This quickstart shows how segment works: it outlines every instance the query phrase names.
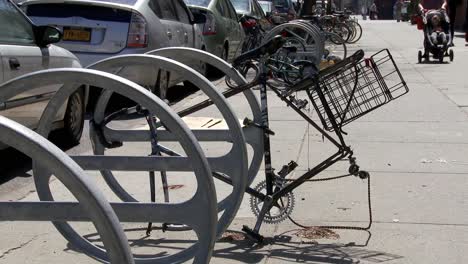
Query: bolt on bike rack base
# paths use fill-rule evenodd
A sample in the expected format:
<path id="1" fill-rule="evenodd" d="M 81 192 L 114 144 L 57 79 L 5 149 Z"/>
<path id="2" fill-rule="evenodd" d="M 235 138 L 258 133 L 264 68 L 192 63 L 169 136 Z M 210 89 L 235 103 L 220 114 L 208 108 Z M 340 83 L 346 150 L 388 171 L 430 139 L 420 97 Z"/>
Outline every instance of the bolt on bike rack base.
<path id="1" fill-rule="evenodd" d="M 83 220 L 87 221 L 91 220 L 95 226 L 104 244 L 107 257 L 112 263 L 134 263 L 133 257 L 124 232 L 114 211 L 106 199 L 78 165 L 57 147 L 38 134 L 19 124 L 0 115 L 0 142 L 16 149 L 27 155 L 34 161 L 35 165 L 45 168 L 63 183 L 79 202 L 71 203 L 49 201 L 35 202 L 0 202 L 0 221 L 78 221 L 68 214 L 71 209 L 80 209 Z"/>
<path id="2" fill-rule="evenodd" d="M 93 87 L 98 87 L 118 93 L 136 102 L 160 119 L 170 132 L 172 136 L 180 142 L 187 155 L 183 157 L 107 156 L 84 155 L 71 157 L 85 170 L 117 169 L 122 170 L 144 171 L 153 170 L 178 171 L 193 171 L 197 180 L 198 187 L 194 196 L 187 202 L 176 204 L 138 203 L 112 203 L 112 207 L 121 221 L 126 222 L 174 222 L 186 224 L 192 228 L 198 237 L 198 241 L 190 247 L 172 255 L 162 257 L 134 258 L 135 263 L 179 263 L 193 259 L 194 263 L 207 263 L 210 259 L 216 236 L 217 213 L 216 206 L 216 195 L 210 167 L 195 137 L 181 119 L 160 99 L 142 87 L 130 81 L 112 74 L 88 69 L 52 69 L 28 74 L 10 81 L 1 86 L 0 102 L 36 87 L 55 84 L 65 84 L 52 98 L 44 111 L 37 130 L 40 135 L 47 136 L 51 129 L 51 125 L 59 108 L 63 105 L 69 96 L 84 84 Z M 64 237 L 76 247 L 86 254 L 103 261 L 110 261 L 105 251 L 93 244 L 77 233 L 66 221 L 70 219 L 77 221 L 87 219 L 86 214 L 74 204 L 66 204 L 65 210 L 61 210 L 57 212 L 63 222 L 54 222 L 55 226 Z M 34 177 L 39 198 L 44 201 L 54 201 L 49 185 L 50 170 L 35 162 L 34 167 Z M 53 213 L 51 209 L 47 212 Z"/>

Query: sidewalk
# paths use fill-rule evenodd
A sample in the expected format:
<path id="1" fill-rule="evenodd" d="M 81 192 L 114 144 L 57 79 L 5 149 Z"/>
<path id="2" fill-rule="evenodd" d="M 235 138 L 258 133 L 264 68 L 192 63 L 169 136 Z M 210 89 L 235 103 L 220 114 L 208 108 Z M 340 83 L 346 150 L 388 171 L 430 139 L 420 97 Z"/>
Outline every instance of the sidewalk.
<path id="1" fill-rule="evenodd" d="M 398 263 L 451 264 L 468 263 L 468 193 L 468 121 L 468 50 L 462 38 L 455 39 L 455 62 L 442 64 L 417 64 L 417 51 L 422 48 L 422 32 L 407 24 L 390 21 L 362 21 L 363 37 L 358 45 L 349 47 L 352 51 L 361 48 L 369 55 L 383 48 L 390 49 L 410 89 L 410 93 L 345 127 L 348 143 L 352 145 L 360 166 L 371 173 L 371 190 L 374 221 L 370 232 L 350 230 L 334 230 L 339 239 L 306 239 L 296 235 L 300 229 L 288 221 L 273 225 L 263 224 L 262 231 L 268 243 L 262 246 L 253 245 L 239 233 L 243 225 L 254 226 L 255 219 L 249 208 L 247 194 L 237 216 L 230 228 L 232 232 L 216 244 L 211 263 Z M 329 182 L 305 184 L 295 192 L 296 204 L 292 217 L 299 222 L 308 225 L 344 225 L 367 226 L 367 183 L 355 178 Z M 96 263 L 93 259 L 74 251 L 53 227 L 51 223 L 10 223 L 0 222 L 0 263 Z M 273 165 L 278 169 L 293 158 L 300 164 L 296 174 L 307 171 L 309 153 L 311 166 L 332 148 L 311 128 L 308 134 L 306 123 L 272 94 L 269 98 L 271 127 L 277 133 L 272 139 Z M 124 225 L 130 230 L 127 234 L 137 254 L 167 254 L 191 244 L 192 233 L 165 233 L 155 230 L 149 238 L 145 238 L 144 231 L 146 224 Z M 148 200 L 147 176 L 139 177 L 139 173 L 120 174 L 125 184 L 139 198 Z M 188 197 L 193 190 L 191 183 L 182 177 L 170 178 L 170 184 L 183 186 L 170 192 L 178 201 Z M 240 95 L 230 100 L 240 120 L 246 115 L 245 101 Z M 334 176 L 346 173 L 347 164 L 339 164 L 326 171 L 323 176 Z M 87 224 L 75 224 L 83 234 L 89 234 L 93 240 L 94 227 Z M 220 116 L 210 108 L 193 115 L 200 118 Z M 59 183 L 53 182 L 53 190 L 59 190 L 59 198 L 70 197 L 61 188 Z M 31 193 L 24 200 L 36 200 L 37 194 Z M 98 174 L 93 172 L 99 185 L 104 185 Z M 261 180 L 264 176 L 261 169 L 257 178 Z M 186 240 L 171 240 L 166 238 L 182 238 Z"/>

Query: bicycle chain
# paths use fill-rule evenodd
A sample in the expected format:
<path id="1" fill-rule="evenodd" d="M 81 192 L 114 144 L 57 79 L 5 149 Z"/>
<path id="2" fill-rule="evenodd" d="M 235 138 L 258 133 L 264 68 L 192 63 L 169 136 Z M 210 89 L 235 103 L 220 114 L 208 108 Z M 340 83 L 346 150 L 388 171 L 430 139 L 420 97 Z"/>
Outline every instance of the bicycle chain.
<path id="1" fill-rule="evenodd" d="M 318 226 L 307 226 L 299 223 L 292 218 L 292 217 L 288 215 L 288 219 L 294 224 L 299 227 L 306 229 L 312 228 L 314 227 L 332 229 L 351 230 L 355 230 L 366 231 L 370 229 L 372 225 L 373 221 L 372 213 L 371 196 L 371 191 L 370 174 L 367 178 L 368 186 L 368 204 L 369 222 L 367 227 L 345 226 L 320 225 Z M 353 176 L 351 175 L 343 175 L 341 176 L 334 177 L 319 179 L 310 180 L 308 181 L 315 182 L 321 182 L 326 181 L 343 178 Z"/>

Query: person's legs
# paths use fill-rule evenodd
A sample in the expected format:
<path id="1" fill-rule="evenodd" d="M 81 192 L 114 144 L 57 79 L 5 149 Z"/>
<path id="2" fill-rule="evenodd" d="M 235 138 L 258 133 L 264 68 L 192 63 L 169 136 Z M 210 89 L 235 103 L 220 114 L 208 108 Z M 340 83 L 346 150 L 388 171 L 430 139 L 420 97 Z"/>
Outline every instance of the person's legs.
<path id="1" fill-rule="evenodd" d="M 468 42 L 468 3 L 466 3 L 465 21 L 465 26 L 464 24 L 465 30 L 465 41 Z"/>
<path id="2" fill-rule="evenodd" d="M 437 45 L 438 43 L 438 34 L 437 32 L 433 32 L 432 34 L 431 32 L 430 38 L 433 45 Z"/>
<path id="3" fill-rule="evenodd" d="M 439 41 L 438 43 L 445 45 L 447 44 L 447 35 L 443 32 L 442 32 L 438 34 L 438 41 Z"/>
<path id="4" fill-rule="evenodd" d="M 451 43 L 448 44 L 452 46 L 453 46 L 454 31 L 456 16 L 457 9 L 457 5 L 455 4 L 449 4 L 448 9 L 448 13 L 450 21 L 450 29 L 451 39 Z"/>

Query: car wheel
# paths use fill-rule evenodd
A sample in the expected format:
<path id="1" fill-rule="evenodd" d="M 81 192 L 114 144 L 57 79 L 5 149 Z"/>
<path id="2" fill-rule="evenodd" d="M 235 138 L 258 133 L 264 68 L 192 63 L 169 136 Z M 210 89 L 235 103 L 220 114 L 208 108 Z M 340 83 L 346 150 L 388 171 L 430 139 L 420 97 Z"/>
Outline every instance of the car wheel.
<path id="1" fill-rule="evenodd" d="M 79 144 L 82 135 L 84 123 L 84 97 L 82 91 L 77 91 L 71 95 L 68 100 L 66 112 L 64 118 L 64 126 L 62 130 L 63 134 L 63 138 L 66 142 L 74 145 Z"/>

